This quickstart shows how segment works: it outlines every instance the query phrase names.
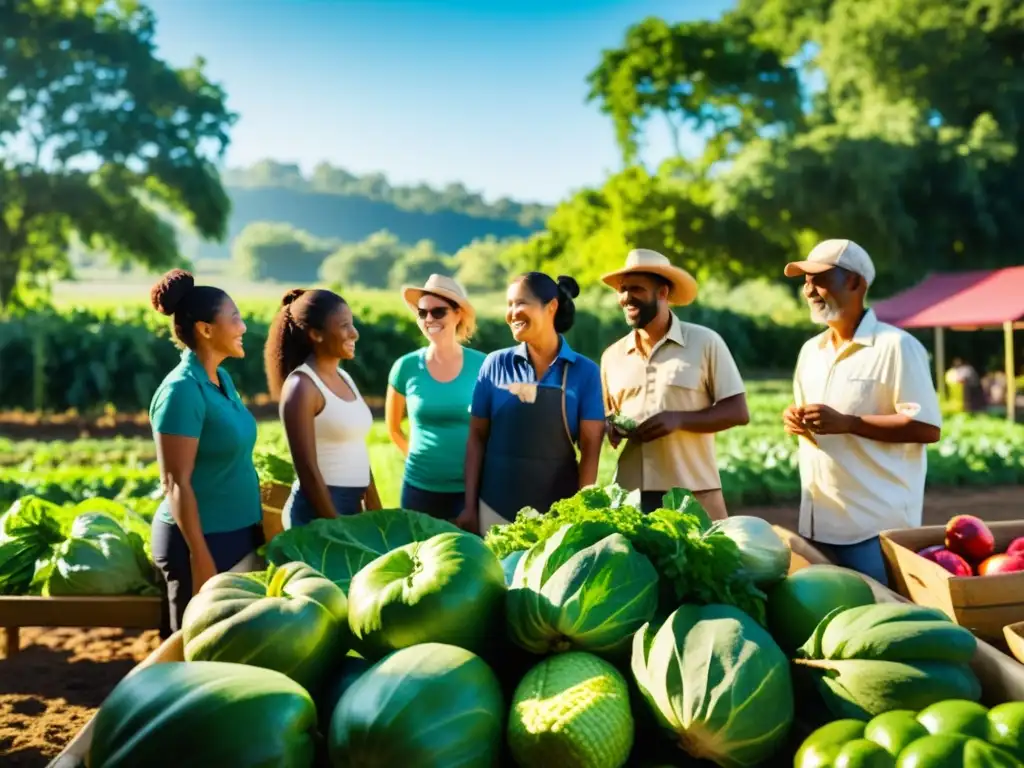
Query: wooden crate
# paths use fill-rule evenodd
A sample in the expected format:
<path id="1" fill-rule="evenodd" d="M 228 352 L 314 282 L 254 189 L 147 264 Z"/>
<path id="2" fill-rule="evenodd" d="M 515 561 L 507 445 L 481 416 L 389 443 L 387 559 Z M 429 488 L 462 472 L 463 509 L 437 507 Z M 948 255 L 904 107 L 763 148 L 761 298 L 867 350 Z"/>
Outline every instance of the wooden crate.
<path id="1" fill-rule="evenodd" d="M 1004 627 L 1004 635 L 1005 641 L 1012 655 L 1016 657 L 1020 662 L 1024 663 L 1024 621 Z"/>
<path id="2" fill-rule="evenodd" d="M 886 530 L 879 535 L 890 581 L 896 592 L 917 604 L 939 609 L 960 625 L 969 629 L 980 638 L 1001 647 L 1004 641 L 1003 627 L 1024 620 L 1024 573 L 989 576 L 956 577 L 937 564 L 916 554 L 921 548 L 944 543 L 945 526 L 926 526 L 918 528 Z M 1024 534 L 1024 521 L 988 523 L 995 539 L 997 552 L 1005 550 L 1013 539 Z"/>
<path id="3" fill-rule="evenodd" d="M 161 626 L 162 606 L 162 597 L 117 596 L 113 597 L 78 597 L 6 596 L 0 598 L 0 627 L 4 627 L 6 639 L 6 656 L 10 658 L 19 652 L 21 627 L 53 626 L 68 627 L 113 627 L 137 629 L 157 629 Z"/>

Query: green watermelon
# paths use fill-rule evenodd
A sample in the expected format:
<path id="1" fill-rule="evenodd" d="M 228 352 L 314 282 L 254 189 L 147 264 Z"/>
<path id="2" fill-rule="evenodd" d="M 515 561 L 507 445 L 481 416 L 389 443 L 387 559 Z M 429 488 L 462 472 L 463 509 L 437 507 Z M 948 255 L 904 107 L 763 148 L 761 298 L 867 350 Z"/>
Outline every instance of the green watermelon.
<path id="1" fill-rule="evenodd" d="M 364 768 L 368 766 L 394 766 L 398 768 L 494 768 L 501 753 L 505 707 L 498 680 L 489 666 L 479 657 L 463 648 L 439 643 L 425 643 L 393 652 L 360 676 L 342 696 L 332 715 L 328 748 L 333 768 Z"/>
<path id="2" fill-rule="evenodd" d="M 344 592 L 335 584 L 304 563 L 290 563 L 277 567 L 272 565 L 264 572 L 219 574 L 207 581 L 189 603 L 184 614 L 182 629 L 185 660 L 190 661 L 214 661 L 235 662 L 280 671 L 306 687 L 316 689 L 345 655 L 350 641 L 347 625 L 347 603 Z"/>
<path id="3" fill-rule="evenodd" d="M 501 625 L 506 587 L 501 563 L 478 536 L 461 533 L 441 533 L 422 542 L 413 542 L 385 553 L 366 565 L 353 577 L 349 590 L 349 625 L 363 656 L 375 660 L 394 650 L 429 642 L 455 645 L 477 653 L 485 649 Z"/>
<path id="4" fill-rule="evenodd" d="M 308 768 L 314 762 L 317 714 L 309 693 L 283 673 L 230 662 L 164 662 L 140 669 L 121 680 L 96 714 L 88 758 L 89 768 L 209 768 L 271 766 L 283 768 Z"/>
<path id="5" fill-rule="evenodd" d="M 805 567 L 788 576 L 773 586 L 768 593 L 767 610 L 768 627 L 774 638 L 784 651 L 791 654 L 809 638 L 823 618 L 836 608 L 875 604 L 874 594 L 867 582 L 854 572 L 836 566 L 820 564 Z"/>

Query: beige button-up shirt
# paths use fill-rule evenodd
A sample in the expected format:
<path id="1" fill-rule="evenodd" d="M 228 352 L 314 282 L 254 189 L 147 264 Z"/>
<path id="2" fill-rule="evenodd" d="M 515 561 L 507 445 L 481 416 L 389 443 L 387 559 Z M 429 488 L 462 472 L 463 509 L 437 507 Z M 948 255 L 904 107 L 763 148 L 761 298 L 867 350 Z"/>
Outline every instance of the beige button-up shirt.
<path id="1" fill-rule="evenodd" d="M 673 314 L 668 333 L 652 349 L 647 359 L 637 346 L 636 332 L 631 333 L 608 348 L 601 357 L 601 368 L 606 414 L 617 412 L 640 423 L 659 412 L 703 410 L 724 399 L 744 393 L 745 388 L 738 368 L 722 337 L 710 328 L 681 321 Z M 623 488 L 647 491 L 666 491 L 674 487 L 685 488 L 697 493 L 721 488 L 716 458 L 714 435 L 677 431 L 660 439 L 641 444 L 627 442 L 620 455 L 615 479 Z"/>
<path id="2" fill-rule="evenodd" d="M 828 544 L 855 544 L 873 537 L 886 528 L 915 527 L 921 525 L 926 471 L 926 445 L 880 442 L 850 434 L 815 436 L 818 446 L 799 437 L 799 462 L 802 487 L 799 532 L 802 536 Z M 825 404 L 844 414 L 858 416 L 904 414 L 925 423 L 941 427 L 941 414 L 925 348 L 913 336 L 898 328 L 878 321 L 874 311 L 867 311 L 852 340 L 836 350 L 829 330 L 807 341 L 799 354 L 794 377 L 794 394 L 796 405 Z"/>

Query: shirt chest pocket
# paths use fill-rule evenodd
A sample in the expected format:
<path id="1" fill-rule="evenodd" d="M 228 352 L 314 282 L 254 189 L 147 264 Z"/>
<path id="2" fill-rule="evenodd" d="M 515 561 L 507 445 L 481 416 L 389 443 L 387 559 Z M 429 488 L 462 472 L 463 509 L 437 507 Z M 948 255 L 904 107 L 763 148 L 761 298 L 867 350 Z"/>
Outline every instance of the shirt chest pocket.
<path id="1" fill-rule="evenodd" d="M 866 376 L 850 376 L 837 387 L 834 383 L 831 400 L 835 402 L 835 408 L 844 414 L 860 416 L 871 415 L 886 415 L 892 412 L 891 403 L 886 403 L 887 388 L 884 383 L 875 378 Z"/>
<path id="2" fill-rule="evenodd" d="M 710 404 L 706 389 L 703 384 L 701 371 L 699 367 L 686 362 L 677 360 L 668 362 L 658 367 L 655 377 L 655 398 L 659 410 L 694 409 L 706 407 Z"/>

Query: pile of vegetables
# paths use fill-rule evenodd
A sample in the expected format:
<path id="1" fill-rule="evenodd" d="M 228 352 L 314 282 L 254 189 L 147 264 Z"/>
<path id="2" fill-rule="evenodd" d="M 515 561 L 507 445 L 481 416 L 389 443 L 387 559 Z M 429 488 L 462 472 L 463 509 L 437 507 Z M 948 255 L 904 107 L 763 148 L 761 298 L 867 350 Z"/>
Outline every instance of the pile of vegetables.
<path id="1" fill-rule="evenodd" d="M 704 764 L 732 767 L 791 764 L 796 754 L 798 766 L 913 765 L 923 768 L 962 764 L 1024 767 L 1024 702 L 987 711 L 980 703 L 980 685 L 969 664 L 978 641 L 938 611 L 909 604 L 876 604 L 868 584 L 854 573 L 831 566 L 808 566 L 790 576 L 788 549 L 770 526 L 744 516 L 713 524 L 691 495 L 678 489 L 666 495 L 662 509 L 645 516 L 636 509 L 636 497 L 615 487 L 587 489 L 542 514 L 528 510 L 482 539 L 441 521 L 407 510 L 384 510 L 322 521 L 278 534 L 266 547 L 266 572 L 218 575 L 206 583 L 184 613 L 184 660 L 140 669 L 122 681 L 98 712 L 89 758 L 91 768 L 122 766 L 356 766 L 609 768 Z"/>
<path id="2" fill-rule="evenodd" d="M 61 506 L 30 496 L 21 498 L 0 517 L 0 595 L 87 596 L 140 595 L 160 595 L 148 545 L 149 521 L 114 502 L 104 499 L 91 499 L 74 506 Z"/>

